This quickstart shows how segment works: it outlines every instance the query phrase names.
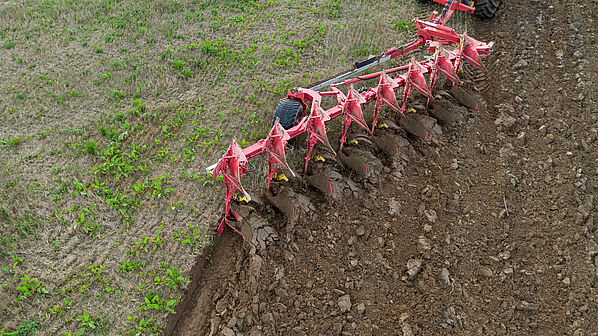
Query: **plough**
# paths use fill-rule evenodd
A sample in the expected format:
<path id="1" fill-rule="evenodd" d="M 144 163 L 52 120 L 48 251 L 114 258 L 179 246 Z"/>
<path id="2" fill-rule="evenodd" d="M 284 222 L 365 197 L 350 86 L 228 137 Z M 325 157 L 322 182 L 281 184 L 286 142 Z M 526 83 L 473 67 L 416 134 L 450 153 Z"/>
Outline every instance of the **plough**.
<path id="1" fill-rule="evenodd" d="M 474 12 L 473 2 L 467 5 L 458 0 L 433 0 L 444 5 L 444 9 L 440 14 L 435 10 L 427 21 L 416 18 L 412 20 L 418 30 L 417 37 L 411 42 L 401 47 L 395 47 L 387 50 L 378 55 L 356 63 L 354 69 L 310 88 L 295 88 L 289 91 L 287 97 L 280 102 L 276 111 L 272 127 L 267 137 L 248 147 L 243 149 L 233 139 L 231 144 L 219 162 L 207 168 L 207 172 L 215 179 L 221 174 L 226 187 L 225 212 L 217 230 L 220 235 L 226 226 L 240 233 L 229 221 L 242 221 L 242 217 L 231 208 L 230 201 L 238 191 L 249 201 L 251 197 L 242 186 L 241 177 L 248 172 L 248 160 L 260 154 L 266 154 L 268 162 L 268 190 L 279 166 L 289 171 L 291 176 L 296 176 L 286 161 L 287 143 L 300 134 L 307 134 L 307 150 L 304 170 L 306 174 L 315 145 L 319 142 L 334 151 L 327 137 L 325 124 L 342 115 L 343 126 L 340 141 L 341 152 L 350 126 L 353 122 L 373 134 L 376 126 L 379 112 L 386 106 L 404 116 L 407 101 L 414 89 L 430 100 L 433 99 L 432 90 L 440 75 L 451 81 L 453 85 L 461 83 L 457 74 L 465 62 L 484 71 L 485 69 L 479 58 L 491 53 L 493 43 L 480 42 L 464 33 L 459 34 L 445 25 L 456 11 Z M 427 60 L 420 62 L 412 58 L 409 64 L 360 76 L 357 74 L 421 47 L 425 47 L 432 54 Z M 369 127 L 363 116 L 363 106 L 374 102 L 373 122 Z M 356 90 L 352 84 L 378 78 L 378 83 L 375 87 Z M 327 110 L 320 105 L 324 96 L 336 96 L 337 104 Z M 401 105 L 397 104 L 395 90 L 402 87 Z M 309 111 L 305 116 L 296 115 L 300 110 Z M 348 87 L 346 95 L 339 87 Z M 445 48 L 452 45 L 457 45 L 451 50 Z M 288 108 L 297 105 L 298 109 Z M 328 91 L 320 91 L 326 87 Z"/>

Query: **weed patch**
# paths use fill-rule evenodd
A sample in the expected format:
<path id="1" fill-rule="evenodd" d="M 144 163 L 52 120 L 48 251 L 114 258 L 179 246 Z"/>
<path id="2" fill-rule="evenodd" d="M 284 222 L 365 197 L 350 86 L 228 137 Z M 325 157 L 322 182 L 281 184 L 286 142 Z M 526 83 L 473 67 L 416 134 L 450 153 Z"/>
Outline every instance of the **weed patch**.
<path id="1" fill-rule="evenodd" d="M 16 331 L 11 332 L 7 332 L 4 328 L 0 329 L 0 335 L 5 336 L 32 336 L 36 334 L 40 327 L 40 323 L 37 321 L 25 321 L 23 324 L 18 327 Z"/>

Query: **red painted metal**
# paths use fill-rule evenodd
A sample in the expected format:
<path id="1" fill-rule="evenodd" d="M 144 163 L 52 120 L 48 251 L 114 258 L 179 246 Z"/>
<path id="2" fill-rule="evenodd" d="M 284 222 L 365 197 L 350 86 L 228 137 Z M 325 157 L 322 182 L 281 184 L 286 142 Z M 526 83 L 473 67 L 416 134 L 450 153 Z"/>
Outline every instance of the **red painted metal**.
<path id="1" fill-rule="evenodd" d="M 341 135 L 339 151 L 342 151 L 344 142 L 345 142 L 347 132 L 352 122 L 355 122 L 367 130 L 369 130 L 364 119 L 361 106 L 367 102 L 365 98 L 363 97 L 351 86 L 347 95 L 345 96 L 337 87 L 332 87 L 333 91 L 337 94 L 337 105 L 342 105 L 343 117 L 343 129 Z"/>
<path id="2" fill-rule="evenodd" d="M 236 222 L 242 220 L 242 217 L 230 207 L 230 201 L 237 190 L 242 192 L 247 199 L 251 200 L 250 196 L 244 189 L 241 184 L 240 178 L 247 172 L 247 167 L 248 161 L 240 146 L 236 142 L 234 138 L 231 144 L 223 157 L 217 165 L 213 173 L 213 181 L 221 173 L 226 187 L 225 212 L 223 219 L 217 229 L 219 236 L 222 232 L 225 225 L 227 225 L 240 234 L 240 232 L 229 223 L 229 216 L 232 214 L 235 218 Z M 244 239 L 246 238 L 242 235 Z"/>
<path id="3" fill-rule="evenodd" d="M 426 69 L 419 63 L 413 58 L 410 63 L 408 72 L 405 75 L 404 85 L 403 90 L 403 98 L 400 112 L 403 113 L 405 109 L 407 100 L 410 95 L 413 88 L 414 88 L 425 96 L 431 99 L 432 97 L 431 88 L 429 89 L 424 78 L 423 74 L 433 69 L 433 63 L 429 64 L 428 69 Z"/>
<path id="4" fill-rule="evenodd" d="M 321 108 L 319 99 L 312 101 L 312 111 L 310 115 L 306 120 L 307 144 L 307 148 L 305 168 L 304 172 L 307 173 L 308 164 L 315 145 L 318 141 L 321 142 L 329 148 L 333 153 L 334 151 L 327 137 L 326 132 L 325 122 L 330 121 L 330 116 Z M 320 97 L 318 96 L 312 96 L 313 98 Z"/>
<path id="5" fill-rule="evenodd" d="M 387 106 L 396 111 L 402 113 L 403 111 L 399 109 L 396 105 L 396 96 L 394 90 L 402 85 L 397 81 L 389 77 L 387 74 L 382 74 L 378 85 L 376 88 L 376 101 L 374 109 L 373 121 L 372 128 L 371 132 L 374 133 L 375 128 L 377 121 L 377 117 L 383 106 Z"/>
<path id="6" fill-rule="evenodd" d="M 288 164 L 286 159 L 287 143 L 290 138 L 287 131 L 279 124 L 279 120 L 277 118 L 268 136 L 264 142 L 264 151 L 266 152 L 268 159 L 268 183 L 267 188 L 269 191 L 271 181 L 276 172 L 278 165 L 281 165 L 289 171 L 294 178 L 295 174 L 291 169 Z"/>
<path id="7" fill-rule="evenodd" d="M 437 79 L 439 72 L 446 78 L 455 83 L 459 83 L 461 82 L 450 59 L 450 55 L 449 52 L 436 42 L 431 42 L 430 44 L 434 49 L 434 66 L 433 73 L 430 74 L 430 84 L 429 88 L 432 89 Z"/>

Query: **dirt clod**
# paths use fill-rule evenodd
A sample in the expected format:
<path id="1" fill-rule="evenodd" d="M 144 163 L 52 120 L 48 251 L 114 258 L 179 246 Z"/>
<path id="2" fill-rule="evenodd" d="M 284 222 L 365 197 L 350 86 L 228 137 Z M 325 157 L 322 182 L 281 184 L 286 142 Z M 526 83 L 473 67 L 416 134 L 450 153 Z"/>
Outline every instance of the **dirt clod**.
<path id="1" fill-rule="evenodd" d="M 450 92 L 453 97 L 462 105 L 466 107 L 471 110 L 477 110 L 479 106 L 478 102 L 472 94 L 460 86 L 455 85 L 451 88 Z"/>
<path id="2" fill-rule="evenodd" d="M 337 303 L 341 313 L 349 312 L 350 311 L 352 306 L 350 297 L 347 293 L 346 295 L 344 295 L 339 298 Z"/>
<path id="3" fill-rule="evenodd" d="M 373 137 L 372 141 L 377 147 L 379 149 L 386 154 L 387 157 L 392 158 L 399 156 L 399 148 L 395 141 L 396 136 L 388 135 L 384 135 L 377 137 Z"/>
<path id="4" fill-rule="evenodd" d="M 277 194 L 273 195 L 270 193 L 266 193 L 267 200 L 283 213 L 288 218 L 293 220 L 296 216 L 307 215 L 312 213 L 315 209 L 310 201 L 305 196 L 298 194 L 286 187 L 282 186 Z"/>
<path id="5" fill-rule="evenodd" d="M 481 266 L 479 270 L 480 275 L 484 276 L 485 277 L 491 277 L 494 275 L 492 269 L 486 266 Z"/>
<path id="6" fill-rule="evenodd" d="M 364 303 L 359 303 L 356 307 L 356 309 L 358 313 L 358 314 L 363 315 L 366 309 L 366 307 Z"/>
<path id="7" fill-rule="evenodd" d="M 346 154 L 342 152 L 339 152 L 338 155 L 341 161 L 345 166 L 353 171 L 362 177 L 366 177 L 368 173 L 368 165 L 366 161 L 360 156 L 353 151 Z"/>
<path id="8" fill-rule="evenodd" d="M 428 135 L 426 128 L 422 125 L 418 118 L 410 114 L 408 114 L 399 120 L 400 126 L 408 133 L 415 136 L 422 138 L 426 138 Z"/>
<path id="9" fill-rule="evenodd" d="M 332 196 L 332 185 L 328 178 L 323 174 L 315 174 L 317 175 L 313 175 L 305 177 L 305 178 L 309 185 L 313 186 L 314 187 L 323 193 L 328 196 Z"/>
<path id="10" fill-rule="evenodd" d="M 432 109 L 429 110 L 432 115 L 433 116 L 438 119 L 445 123 L 445 124 L 450 126 L 455 124 L 456 120 L 457 120 L 457 116 L 446 107 L 442 105 L 438 104 L 434 104 Z"/>
<path id="11" fill-rule="evenodd" d="M 421 269 L 422 265 L 422 260 L 418 258 L 416 259 L 409 259 L 407 263 L 407 272 L 409 276 L 409 277 L 413 277 L 417 275 Z"/>

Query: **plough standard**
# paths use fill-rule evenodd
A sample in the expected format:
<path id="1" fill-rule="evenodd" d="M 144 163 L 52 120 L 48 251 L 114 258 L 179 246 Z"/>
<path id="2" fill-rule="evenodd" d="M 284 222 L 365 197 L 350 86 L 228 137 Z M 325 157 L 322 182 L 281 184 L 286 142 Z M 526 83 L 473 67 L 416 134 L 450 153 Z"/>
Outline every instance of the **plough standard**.
<path id="1" fill-rule="evenodd" d="M 491 52 L 493 43 L 485 43 L 463 34 L 459 34 L 445 25 L 456 11 L 474 12 L 473 2 L 467 5 L 458 0 L 433 0 L 444 5 L 444 9 L 440 14 L 435 10 L 427 21 L 415 18 L 413 22 L 418 30 L 417 37 L 411 42 L 403 46 L 389 49 L 374 57 L 355 63 L 355 69 L 308 89 L 302 88 L 295 88 L 289 91 L 287 98 L 283 99 L 277 109 L 272 127 L 267 137 L 248 147 L 243 149 L 233 139 L 231 144 L 219 162 L 207 168 L 207 172 L 215 179 L 221 173 L 226 189 L 225 212 L 217 230 L 219 235 L 227 225 L 240 234 L 237 229 L 230 224 L 230 220 L 241 221 L 242 217 L 231 208 L 230 201 L 238 190 L 249 201 L 252 197 L 246 192 L 241 183 L 241 178 L 248 170 L 248 159 L 260 154 L 266 154 L 268 162 L 268 189 L 278 167 L 282 166 L 295 177 L 286 160 L 287 142 L 303 133 L 307 133 L 307 147 L 305 173 L 315 146 L 319 141 L 334 152 L 327 137 L 325 124 L 342 115 L 343 125 L 340 142 L 341 151 L 351 123 L 356 123 L 373 134 L 379 112 L 386 106 L 404 116 L 407 101 L 414 88 L 429 100 L 433 98 L 432 90 L 440 74 L 454 84 L 459 84 L 458 72 L 465 62 L 484 71 L 485 69 L 479 58 Z M 425 61 L 419 62 L 412 58 L 409 64 L 361 76 L 356 75 L 376 66 L 421 47 L 425 47 L 433 54 Z M 297 122 L 297 115 L 283 115 L 278 111 L 284 111 L 285 104 L 301 105 L 298 110 L 310 111 Z M 370 129 L 363 116 L 363 105 L 374 102 L 373 122 Z M 354 83 L 378 78 L 378 86 L 358 91 L 353 88 Z M 321 106 L 323 96 L 336 96 L 338 104 L 326 110 Z M 395 91 L 402 87 L 402 103 L 398 106 Z M 339 89 L 343 86 L 349 86 L 346 94 Z M 456 48 L 449 50 L 444 47 L 456 44 Z M 285 117 L 284 124 L 278 117 Z M 319 91 L 327 87 L 329 91 Z"/>

